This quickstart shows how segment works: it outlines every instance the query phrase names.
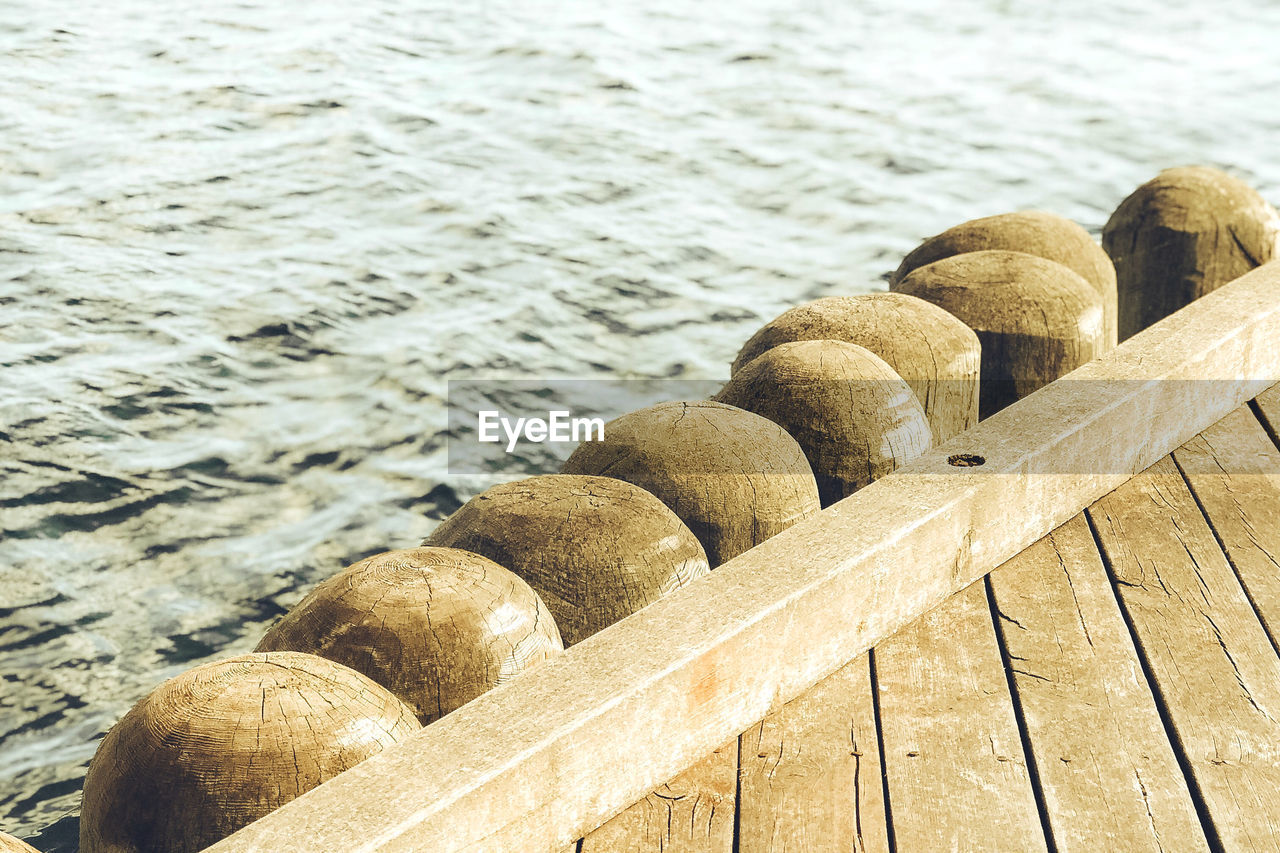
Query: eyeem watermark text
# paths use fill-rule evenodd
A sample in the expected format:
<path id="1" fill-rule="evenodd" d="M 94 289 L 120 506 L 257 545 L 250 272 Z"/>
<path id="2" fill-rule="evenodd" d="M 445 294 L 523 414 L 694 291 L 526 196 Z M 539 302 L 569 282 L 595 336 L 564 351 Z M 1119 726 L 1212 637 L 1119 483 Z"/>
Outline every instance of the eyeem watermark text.
<path id="1" fill-rule="evenodd" d="M 573 418 L 568 410 L 549 410 L 546 419 L 538 417 L 512 419 L 502 416 L 498 410 L 483 410 L 478 412 L 478 442 L 497 443 L 501 441 L 499 430 L 507 437 L 506 453 L 513 453 L 521 438 L 532 443 L 562 443 L 588 441 L 604 441 L 604 418 Z"/>

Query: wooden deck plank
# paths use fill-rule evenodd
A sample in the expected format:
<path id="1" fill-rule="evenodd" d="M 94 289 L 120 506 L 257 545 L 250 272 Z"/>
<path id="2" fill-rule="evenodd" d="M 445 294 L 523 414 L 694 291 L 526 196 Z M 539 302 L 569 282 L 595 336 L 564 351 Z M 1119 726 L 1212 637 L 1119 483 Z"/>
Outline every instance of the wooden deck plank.
<path id="1" fill-rule="evenodd" d="M 877 647 L 875 654 L 891 821 L 898 850 L 1029 851 L 1047 849 L 983 582 L 978 581 Z"/>
<path id="2" fill-rule="evenodd" d="M 1142 851 L 1209 850 L 1197 813 L 1086 520 L 1079 515 L 993 572 L 989 581 L 1023 719 L 1056 848 L 1059 853 L 1093 853 L 1105 850 Z"/>
<path id="3" fill-rule="evenodd" d="M 1280 663 L 1252 607 L 1173 461 L 1166 457 L 1101 500 L 1089 510 L 1124 609 L 1162 703 L 1210 820 L 1210 843 L 1216 835 L 1226 850 L 1276 851 L 1280 843 Z"/>
<path id="4" fill-rule="evenodd" d="M 1260 419 L 1270 436 L 1280 443 L 1280 385 L 1276 385 L 1259 394 L 1253 402 L 1256 407 Z"/>
<path id="5" fill-rule="evenodd" d="M 737 770 L 737 742 L 735 738 L 671 781 L 632 805 L 581 840 L 581 853 L 620 853 L 625 850 L 643 853 L 729 853 L 733 852 Z"/>
<path id="6" fill-rule="evenodd" d="M 483 849 L 529 852 L 558 850 L 696 760 L 1075 515 L 1088 504 L 1269 386 L 1280 372 L 1280 265 L 1273 262 L 1228 284 L 1131 339 L 1111 353 L 1035 393 L 913 463 L 720 567 L 717 571 L 483 696 L 211 848 L 219 853 L 301 853 L 318 849 L 370 853 Z M 984 467 L 956 469 L 946 463 L 953 452 L 981 455 Z"/>
<path id="7" fill-rule="evenodd" d="M 889 848 L 877 732 L 868 657 L 862 655 L 747 731 L 739 739 L 739 853 L 888 853 Z"/>
<path id="8" fill-rule="evenodd" d="M 1174 453 L 1174 459 L 1200 505 L 1274 645 L 1280 634 L 1280 452 L 1250 409 L 1244 406 L 1201 434 Z"/>

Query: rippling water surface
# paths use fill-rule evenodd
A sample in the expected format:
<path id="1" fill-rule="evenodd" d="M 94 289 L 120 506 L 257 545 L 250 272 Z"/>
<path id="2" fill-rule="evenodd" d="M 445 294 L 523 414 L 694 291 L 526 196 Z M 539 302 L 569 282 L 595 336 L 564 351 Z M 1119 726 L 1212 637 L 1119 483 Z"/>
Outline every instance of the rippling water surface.
<path id="1" fill-rule="evenodd" d="M 1026 207 L 1050 208 L 1097 230 L 1121 198 L 1160 168 L 1194 161 L 1227 166 L 1275 201 L 1279 195 L 1276 35 L 1280 4 L 1249 2 L 781 2 L 432 2 L 178 3 L 8 1 L 0 6 L 0 749 L 0 827 L 47 850 L 74 850 L 80 780 L 101 733 L 154 684 L 198 662 L 251 649 L 265 626 L 317 581 L 367 553 L 414 544 L 460 501 L 498 478 L 448 476 L 444 446 L 446 377 L 722 377 L 743 339 L 787 305 L 824 295 L 872 290 L 920 238 L 971 217 Z"/>

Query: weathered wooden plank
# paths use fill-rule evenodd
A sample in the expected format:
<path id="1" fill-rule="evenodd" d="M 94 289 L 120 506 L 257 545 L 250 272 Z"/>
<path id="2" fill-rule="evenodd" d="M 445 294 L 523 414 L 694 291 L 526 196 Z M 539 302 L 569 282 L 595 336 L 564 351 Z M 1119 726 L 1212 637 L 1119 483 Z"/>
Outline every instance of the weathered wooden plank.
<path id="1" fill-rule="evenodd" d="M 1061 853 L 1094 853 L 1105 850 L 1141 851 L 1208 850 L 1189 789 L 1174 754 L 1085 517 L 1079 515 L 993 572 L 988 578 L 1000 628 L 1056 849 Z"/>
<path id="2" fill-rule="evenodd" d="M 891 820 L 898 850 L 1029 851 L 1047 849 L 983 582 L 977 582 L 876 647 L 876 668 Z"/>
<path id="3" fill-rule="evenodd" d="M 1089 509 L 1125 611 L 1209 817 L 1211 829 L 1227 850 L 1273 851 L 1280 848 L 1280 662 L 1232 570 L 1172 460 L 1164 458 Z"/>
<path id="4" fill-rule="evenodd" d="M 739 740 L 739 853 L 889 853 L 879 751 L 868 657 L 863 654 L 742 734 Z"/>
<path id="5" fill-rule="evenodd" d="M 715 572 L 579 644 L 560 657 L 516 678 L 211 848 L 218 853 L 258 851 L 448 851 L 480 847 L 529 853 L 559 849 L 932 607 L 978 578 L 1272 383 L 1280 370 L 1280 264 L 1269 264 L 1210 294 L 1064 379 L 1051 384 L 899 471 L 723 565 Z M 949 468 L 947 457 L 964 451 L 986 459 L 981 468 Z"/>
<path id="6" fill-rule="evenodd" d="M 1274 644 L 1280 636 L 1280 453 L 1248 406 L 1240 408 L 1187 443 L 1174 454 L 1174 460 L 1185 477 Z"/>
<path id="7" fill-rule="evenodd" d="M 675 853 L 729 853 L 733 850 L 735 799 L 738 766 L 737 757 L 738 747 L 736 738 L 688 770 L 617 815 L 582 840 L 581 853 L 619 853 L 623 851 Z"/>
<path id="8" fill-rule="evenodd" d="M 1280 441 L 1280 384 L 1259 394 L 1254 402 L 1260 419 L 1273 441 Z"/>

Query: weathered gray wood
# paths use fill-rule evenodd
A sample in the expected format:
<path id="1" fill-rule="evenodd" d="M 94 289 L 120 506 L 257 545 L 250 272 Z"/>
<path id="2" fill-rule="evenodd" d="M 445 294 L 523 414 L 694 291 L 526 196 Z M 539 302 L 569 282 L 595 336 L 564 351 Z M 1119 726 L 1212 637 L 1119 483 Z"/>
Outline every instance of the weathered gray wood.
<path id="1" fill-rule="evenodd" d="M 1169 168 L 1133 192 L 1118 207 L 1104 227 L 1101 242 L 1114 263 L 1117 280 L 1120 341 L 1173 312 L 1277 256 L 1277 244 L 1280 239 L 1280 216 L 1256 191 L 1243 182 L 1219 170 L 1201 166 Z"/>
<path id="2" fill-rule="evenodd" d="M 978 397 L 980 345 L 976 334 L 957 317 L 930 302 L 902 293 L 876 292 L 849 296 L 832 296 L 794 307 L 765 325 L 743 346 L 731 368 L 734 374 L 765 352 L 785 343 L 804 340 L 835 340 L 860 345 L 885 361 L 908 385 L 920 401 L 931 426 L 934 443 L 942 443 L 978 422 Z M 1103 260 L 1109 268 L 1110 262 L 1103 253 Z"/>
<path id="3" fill-rule="evenodd" d="M 1185 477 L 1274 644 L 1280 636 L 1280 452 L 1248 407 L 1240 408 L 1187 443 L 1174 454 L 1175 461 Z"/>
<path id="4" fill-rule="evenodd" d="M 457 549 L 480 554 L 521 577 L 536 591 L 554 618 L 565 646 L 576 643 L 710 571 L 703 545 L 679 517 L 657 497 L 636 485 L 612 477 L 552 474 L 499 484 L 472 498 L 435 529 L 422 544 Z"/>
<path id="5" fill-rule="evenodd" d="M 887 850 L 889 845 L 868 657 L 859 657 L 743 734 L 740 739 L 739 845 L 742 852 Z M 737 371 L 769 349 L 795 341 L 839 340 L 858 344 L 881 356 L 909 383 L 924 406 L 934 435 L 949 438 L 977 422 L 978 340 L 972 331 L 939 307 L 904 294 L 884 293 L 823 300 L 791 310 L 764 328 L 745 345 L 734 366 Z M 910 657 L 910 639 L 892 640 Z M 992 665 L 1000 672 L 998 655 Z M 988 641 L 993 631 L 988 619 Z"/>
<path id="6" fill-rule="evenodd" d="M 892 285 L 894 290 L 927 300 L 956 315 L 977 333 L 981 346 L 980 417 L 985 418 L 1049 382 L 1115 348 L 1104 320 L 1103 298 L 1094 287 L 1066 266 L 1037 256 L 1015 251 L 985 250 L 954 255 L 920 267 Z"/>
<path id="7" fill-rule="evenodd" d="M 1280 847 L 1280 662 L 1237 579 L 1172 460 L 1164 458 L 1089 509 L 1113 575 L 1116 588 L 1218 838 L 1228 850 L 1275 851 Z"/>
<path id="8" fill-rule="evenodd" d="M 738 747 L 736 738 L 674 779 L 634 804 L 585 837 L 581 843 L 581 853 L 619 853 L 623 851 L 675 853 L 731 853 L 733 847 Z"/>
<path id="9" fill-rule="evenodd" d="M 563 474 L 609 476 L 629 482 L 659 497 L 702 542 L 712 569 L 820 510 L 818 489 L 809 463 L 797 441 L 772 420 L 735 407 L 708 401 L 671 401 L 628 413 L 605 424 L 603 440 L 582 442 L 563 465 Z"/>
<path id="10" fill-rule="evenodd" d="M 868 658 L 863 654 L 742 734 L 739 740 L 739 853 L 889 853 L 879 750 Z"/>
<path id="11" fill-rule="evenodd" d="M 204 663 L 160 684 L 112 727 L 100 744 L 86 774 L 80 821 L 80 850 L 86 853 L 195 853 L 395 743 L 403 742 L 422 729 L 412 708 L 367 677 L 340 664 L 309 654 L 288 651 L 250 654 Z"/>
<path id="12" fill-rule="evenodd" d="M 553 617 L 537 594 L 518 576 L 481 555 L 450 548 L 419 548 L 384 552 L 362 560 L 320 584 L 267 632 L 254 651 L 293 651 L 319 655 L 357 670 L 393 693 L 412 708 L 424 725 L 450 712 L 494 686 L 564 651 Z"/>
<path id="13" fill-rule="evenodd" d="M 889 841 L 868 656 L 861 656 L 740 736 L 739 849 L 748 853 L 888 850 Z M 904 294 L 882 293 L 823 300 L 789 311 L 760 331 L 743 349 L 734 367 L 738 370 L 763 353 L 793 341 L 844 341 L 861 345 L 882 358 L 909 383 L 923 405 L 934 434 L 948 438 L 977 422 L 978 340 L 957 318 L 929 303 Z"/>
<path id="14" fill-rule="evenodd" d="M 1280 372 L 1280 266 L 1270 265 L 1238 279 L 1090 364 L 824 512 L 770 539 L 713 572 L 429 726 L 399 748 L 387 750 L 211 849 L 221 853 L 317 851 L 507 850 L 531 853 L 558 849 L 653 788 L 1026 546 L 1266 387 Z M 984 456 L 981 468 L 951 468 L 946 459 L 961 450 Z M 1185 382 L 1179 380 L 1244 376 L 1246 381 Z"/>
<path id="15" fill-rule="evenodd" d="M 1257 408 L 1259 418 L 1273 441 L 1280 441 L 1280 385 L 1277 385 L 1258 395 L 1254 402 Z"/>
<path id="16" fill-rule="evenodd" d="M 1081 514 L 992 572 L 989 581 L 1056 849 L 1061 853 L 1208 850 L 1188 787 L 1173 752 L 1087 522 Z"/>
<path id="17" fill-rule="evenodd" d="M 881 726 L 893 831 L 898 850 L 1027 851 L 1046 850 L 1045 842 L 983 582 L 978 581 L 876 647 Z"/>
<path id="18" fill-rule="evenodd" d="M 1040 835 L 1040 821 L 984 585 L 975 584 L 877 647 L 883 732 L 894 832 L 906 849 L 1008 850 Z M 1057 361 L 1046 356 L 1064 351 L 1043 345 L 1046 338 L 1061 338 L 1067 347 L 1086 345 L 1092 327 L 1084 319 L 1089 296 L 1104 309 L 1100 351 L 1114 347 L 1114 276 L 1109 290 L 1103 288 L 1074 304 L 1085 282 L 1066 266 L 1016 252 L 990 251 L 963 256 L 966 232 L 979 242 L 1002 232 L 999 218 L 958 230 L 954 246 L 944 234 L 908 258 L 898 272 L 899 279 L 937 250 L 942 262 L 910 276 L 903 286 L 912 289 L 914 281 L 961 316 L 983 335 L 985 359 L 983 397 L 987 415 L 1078 365 L 1068 356 Z M 1014 216 L 1004 218 L 1005 237 L 1042 236 L 1046 230 L 1083 238 L 1086 254 L 1111 266 L 1099 247 L 1074 223 L 1030 215 L 1026 222 Z M 1062 239 L 1047 241 L 1056 251 L 1065 249 Z"/>
<path id="19" fill-rule="evenodd" d="M 811 464 L 822 505 L 828 506 L 921 455 L 932 446 L 932 430 L 919 398 L 886 361 L 860 345 L 834 340 L 806 340 L 781 344 L 758 356 L 736 373 L 715 397 L 717 401 L 752 411 L 779 424 L 796 439 Z"/>
<path id="20" fill-rule="evenodd" d="M 913 270 L 941 259 L 968 252 L 987 250 L 1017 251 L 1038 256 L 1068 267 L 1094 286 L 1102 300 L 1106 341 L 1111 348 L 1117 344 L 1117 283 L 1115 269 L 1108 255 L 1079 224 L 1060 216 L 1043 211 L 1025 210 L 974 219 L 951 228 L 926 240 L 906 257 L 890 278 L 891 284 L 898 282 Z"/>

